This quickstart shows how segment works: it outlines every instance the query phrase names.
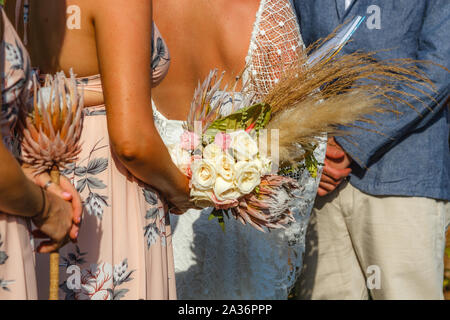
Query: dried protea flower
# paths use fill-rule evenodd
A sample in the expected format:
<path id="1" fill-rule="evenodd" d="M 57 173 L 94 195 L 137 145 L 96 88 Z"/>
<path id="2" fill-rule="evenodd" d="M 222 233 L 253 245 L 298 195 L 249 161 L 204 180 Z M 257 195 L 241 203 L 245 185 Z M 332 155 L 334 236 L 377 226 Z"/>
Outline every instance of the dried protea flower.
<path id="1" fill-rule="evenodd" d="M 70 163 L 76 161 L 77 157 L 81 150 L 81 146 L 79 142 L 82 130 L 83 118 L 83 93 L 79 94 L 77 88 L 75 76 L 71 70 L 70 78 L 66 78 L 63 72 L 58 73 L 55 77 L 47 76 L 45 83 L 43 87 L 39 87 L 34 77 L 34 96 L 33 103 L 34 107 L 25 119 L 22 144 L 23 152 L 22 158 L 24 162 L 31 166 L 34 170 L 36 175 L 55 168 L 63 169 Z"/>
<path id="2" fill-rule="evenodd" d="M 264 232 L 263 227 L 273 229 L 284 228 L 287 223 L 294 220 L 293 213 L 290 209 L 290 199 L 297 197 L 296 192 L 299 188 L 297 181 L 291 178 L 275 175 L 267 175 L 262 178 L 259 186 L 256 190 L 240 199 L 237 207 L 230 209 L 234 217 L 239 220 L 244 224 L 248 223 L 257 229 Z"/>
<path id="3" fill-rule="evenodd" d="M 247 92 L 249 83 L 244 83 L 241 76 L 236 77 L 234 84 L 230 89 L 228 83 L 222 86 L 225 70 L 219 76 L 218 69 L 210 70 L 209 76 L 200 84 L 200 81 L 194 93 L 188 118 L 184 125 L 185 129 L 192 132 L 195 131 L 195 122 L 201 123 L 202 132 L 205 132 L 212 123 L 218 119 L 233 113 L 242 108 L 251 106 L 256 103 L 255 94 Z M 237 89 L 239 83 L 242 87 L 238 93 Z"/>

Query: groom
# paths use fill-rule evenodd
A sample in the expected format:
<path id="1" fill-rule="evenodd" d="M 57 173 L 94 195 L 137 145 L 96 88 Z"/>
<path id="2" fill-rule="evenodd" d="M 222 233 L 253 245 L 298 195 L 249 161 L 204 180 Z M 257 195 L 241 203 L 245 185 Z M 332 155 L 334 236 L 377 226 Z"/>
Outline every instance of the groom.
<path id="1" fill-rule="evenodd" d="M 427 105 L 407 97 L 404 105 L 396 104 L 400 115 L 389 112 L 376 116 L 377 124 L 357 123 L 367 130 L 329 140 L 326 159 L 317 199 L 308 230 L 304 270 L 299 285 L 301 299 L 422 299 L 443 299 L 443 256 L 445 244 L 445 229 L 449 222 L 450 202 L 449 109 L 445 105 L 450 89 L 450 72 L 431 64 L 419 65 L 436 86 L 435 92 L 427 91 L 435 99 L 430 99 L 419 92 L 400 85 L 398 89 L 418 95 Z M 358 50 L 367 52 L 378 51 L 377 59 L 410 58 L 420 60 L 429 60 L 450 69 L 450 0 L 294 0 L 304 42 L 308 45 L 332 32 L 337 26 L 357 15 L 366 16 L 366 19 L 342 51 L 347 54 Z"/>

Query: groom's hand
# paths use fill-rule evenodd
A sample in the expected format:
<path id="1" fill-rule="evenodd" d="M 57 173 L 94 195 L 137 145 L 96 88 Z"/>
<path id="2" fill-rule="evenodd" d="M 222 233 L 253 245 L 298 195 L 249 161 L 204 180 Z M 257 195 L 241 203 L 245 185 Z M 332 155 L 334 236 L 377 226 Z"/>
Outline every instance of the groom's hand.
<path id="1" fill-rule="evenodd" d="M 329 138 L 328 140 L 326 154 L 323 171 L 319 185 L 317 194 L 320 196 L 324 196 L 330 193 L 336 189 L 339 185 L 351 172 L 350 165 L 352 160 L 342 148 L 342 147 L 338 145 L 334 138 Z"/>

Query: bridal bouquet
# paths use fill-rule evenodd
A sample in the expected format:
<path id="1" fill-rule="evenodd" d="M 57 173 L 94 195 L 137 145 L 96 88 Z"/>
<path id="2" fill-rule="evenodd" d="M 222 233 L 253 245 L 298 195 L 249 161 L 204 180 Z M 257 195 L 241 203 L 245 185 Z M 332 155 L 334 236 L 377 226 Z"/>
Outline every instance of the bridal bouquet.
<path id="1" fill-rule="evenodd" d="M 253 137 L 247 132 L 242 130 L 229 133 L 217 133 L 214 138 L 214 142 L 207 144 L 204 148 L 202 158 L 196 160 L 194 155 L 193 165 L 191 169 L 192 187 L 191 195 L 198 206 L 206 207 L 213 206 L 225 209 L 236 206 L 239 198 L 251 193 L 261 184 L 261 178 L 271 173 L 271 160 L 258 154 L 258 148 L 257 143 Z"/>
<path id="2" fill-rule="evenodd" d="M 272 159 L 265 154 L 258 144 L 259 133 L 267 124 L 270 117 L 271 107 L 265 104 L 254 104 L 236 111 L 227 116 L 220 116 L 217 112 L 221 110 L 225 103 L 227 96 L 226 92 L 217 92 L 222 78 L 215 84 L 215 89 L 211 90 L 211 86 L 217 75 L 217 71 L 212 71 L 206 81 L 197 89 L 193 104 L 199 104 L 191 112 L 191 116 L 204 121 L 194 121 L 190 128 L 187 122 L 185 130 L 178 143 L 168 148 L 176 165 L 191 179 L 191 197 L 196 206 L 203 208 L 212 207 L 216 209 L 212 215 L 218 217 L 223 227 L 223 214 L 231 213 L 234 217 L 264 232 L 262 227 L 279 228 L 294 219 L 288 205 L 289 199 L 295 196 L 295 192 L 299 187 L 296 181 L 290 178 L 277 175 L 272 173 Z M 200 128 L 203 124 L 207 125 L 204 130 Z M 196 112 L 204 113 L 205 118 Z M 210 107 L 204 109 L 205 103 Z M 193 129 L 198 125 L 197 131 Z"/>
<path id="3" fill-rule="evenodd" d="M 223 74 L 219 76 L 217 70 L 213 70 L 206 79 L 195 91 L 187 121 L 179 142 L 168 148 L 174 162 L 190 179 L 192 201 L 200 208 L 214 207 L 210 218 L 217 217 L 223 228 L 225 214 L 233 217 L 262 231 L 266 228 L 281 228 L 294 219 L 290 207 L 291 199 L 299 196 L 300 187 L 296 180 L 285 176 L 303 162 L 313 175 L 318 164 L 313 155 L 318 136 L 326 135 L 347 134 L 336 129 L 341 125 L 350 125 L 355 128 L 354 121 L 375 122 L 367 115 L 379 112 L 399 112 L 385 107 L 406 102 L 403 96 L 410 95 L 398 89 L 400 84 L 410 87 L 425 86 L 433 91 L 433 85 L 421 72 L 414 60 L 377 61 L 372 53 L 355 53 L 348 55 L 337 56 L 336 52 L 342 47 L 342 41 L 337 45 L 328 46 L 329 40 L 321 48 L 320 55 L 315 55 L 313 60 L 301 55 L 298 63 L 286 68 L 269 91 L 263 94 L 256 89 L 255 81 L 250 71 L 244 81 L 240 76 L 232 88 L 227 91 L 228 86 L 222 87 Z M 237 92 L 238 82 L 242 88 Z M 270 144 L 266 143 L 269 136 Z"/>

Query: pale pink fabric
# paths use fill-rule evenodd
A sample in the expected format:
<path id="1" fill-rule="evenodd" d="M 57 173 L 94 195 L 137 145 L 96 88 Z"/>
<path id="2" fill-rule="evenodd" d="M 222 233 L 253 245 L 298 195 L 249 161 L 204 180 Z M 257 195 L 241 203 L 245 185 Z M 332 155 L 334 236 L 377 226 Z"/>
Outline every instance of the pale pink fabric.
<path id="1" fill-rule="evenodd" d="M 34 256 L 31 242 L 29 220 L 18 217 L 0 213 L 0 300 L 25 299 L 37 299 L 36 280 L 34 265 Z M 12 133 L 21 109 L 25 107 L 24 103 L 29 95 L 30 75 L 31 70 L 29 57 L 25 48 L 6 15 L 1 8 L 4 25 L 4 32 L 1 49 L 3 61 L 4 75 L 2 79 L 2 88 L 3 103 L 1 111 L 1 127 L 3 138 L 3 142 L 13 153 L 17 153 L 17 142 Z"/>
<path id="2" fill-rule="evenodd" d="M 117 159 L 110 149 L 105 106 L 85 107 L 84 127 L 81 139 L 83 148 L 77 163 L 63 173 L 73 181 L 83 198 L 85 210 L 77 244 L 70 244 L 60 250 L 62 266 L 60 270 L 61 288 L 60 295 L 62 299 L 176 299 L 176 293 L 170 221 L 166 206 L 154 190 L 136 180 Z M 48 298 L 48 257 L 38 257 L 38 273 L 39 299 Z M 153 57 L 155 70 L 152 84 L 158 83 L 167 72 L 169 58 L 167 50 L 159 48 L 159 60 L 155 62 L 155 51 Z M 79 86 L 88 91 L 102 92 L 102 87 L 100 75 L 78 79 Z M 78 269 L 81 273 L 81 288 L 76 288 L 76 275 Z M 154 38 L 154 45 L 165 45 L 159 36 Z M 74 277 L 69 277 L 74 272 Z M 65 283 L 66 278 L 69 284 Z"/>

